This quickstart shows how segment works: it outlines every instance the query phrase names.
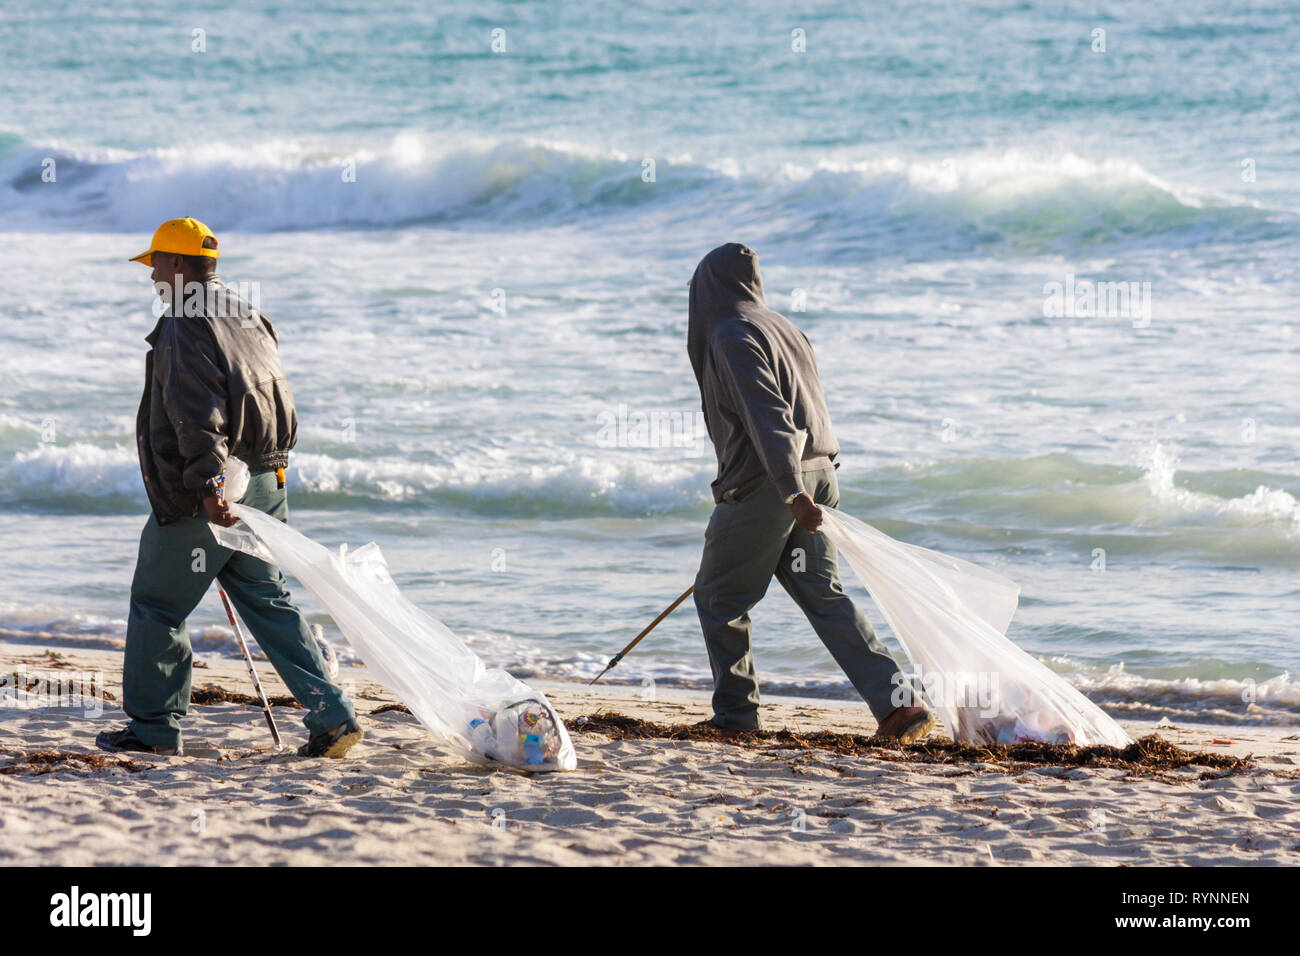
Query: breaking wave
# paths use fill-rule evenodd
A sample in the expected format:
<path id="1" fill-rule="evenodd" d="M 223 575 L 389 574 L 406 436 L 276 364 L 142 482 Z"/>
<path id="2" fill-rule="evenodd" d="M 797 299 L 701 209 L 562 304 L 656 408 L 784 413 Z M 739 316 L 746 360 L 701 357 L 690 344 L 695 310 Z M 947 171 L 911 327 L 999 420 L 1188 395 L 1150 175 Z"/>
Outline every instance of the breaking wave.
<path id="1" fill-rule="evenodd" d="M 519 516 L 565 513 L 627 515 L 700 508 L 708 504 L 713 465 L 704 461 L 666 465 L 652 460 L 619 462 L 596 456 L 576 456 L 563 462 L 492 464 L 464 461 L 430 464 L 385 457 L 341 459 L 313 453 L 294 453 L 289 471 L 291 496 L 295 507 L 427 507 L 431 505 Z M 83 443 L 63 445 L 45 444 L 16 453 L 9 464 L 0 500 L 49 512 L 74 513 L 135 513 L 147 506 L 134 450 L 122 446 L 104 447 Z"/>
<path id="2" fill-rule="evenodd" d="M 1008 246 L 1019 252 L 1075 248 L 1126 240 L 1175 245 L 1295 235 L 1298 218 L 1291 212 L 1271 211 L 1240 198 L 1194 194 L 1161 180 L 1132 161 L 1064 155 L 1040 156 L 1016 149 L 935 160 L 888 156 L 859 161 L 742 172 L 733 162 L 706 163 L 688 156 L 657 158 L 653 182 L 643 181 L 643 157 L 524 139 L 489 140 L 448 148 L 410 132 L 376 148 L 340 149 L 274 141 L 248 145 L 140 151 L 79 148 L 14 140 L 0 147 L 0 229 L 15 231 L 61 229 L 148 232 L 181 207 L 220 230 L 256 232 L 433 223 L 457 228 L 510 229 L 621 217 L 663 216 L 697 220 L 700 208 L 726 208 L 733 227 L 772 240 L 825 243 L 831 249 L 860 251 L 864 245 L 887 255 L 948 249 L 955 253 Z"/>
<path id="3" fill-rule="evenodd" d="M 1059 453 L 1022 459 L 957 459 L 917 466 L 891 466 L 856 476 L 842 487 L 850 506 L 888 518 L 892 498 L 928 502 L 935 512 L 962 518 L 936 526 L 945 535 L 981 537 L 986 529 L 1012 533 L 1012 542 L 1039 536 L 1063 538 L 1061 545 L 1092 548 L 1098 535 L 1108 536 L 1108 547 L 1129 548 L 1131 553 L 1181 553 L 1265 564 L 1300 565 L 1300 501 L 1283 486 L 1300 486 L 1297 476 L 1243 471 L 1183 472 L 1172 449 L 1155 444 L 1138 467 L 1092 464 Z M 685 514 L 708 510 L 714 468 L 711 456 L 663 462 L 649 457 L 584 454 L 558 448 L 545 450 L 540 461 L 489 460 L 467 455 L 431 463 L 384 455 L 347 458 L 296 451 L 288 474 L 295 507 L 375 509 L 431 506 L 500 516 Z M 133 448 L 74 442 L 36 445 L 17 451 L 0 473 L 0 502 L 50 513 L 136 513 L 147 507 Z"/>

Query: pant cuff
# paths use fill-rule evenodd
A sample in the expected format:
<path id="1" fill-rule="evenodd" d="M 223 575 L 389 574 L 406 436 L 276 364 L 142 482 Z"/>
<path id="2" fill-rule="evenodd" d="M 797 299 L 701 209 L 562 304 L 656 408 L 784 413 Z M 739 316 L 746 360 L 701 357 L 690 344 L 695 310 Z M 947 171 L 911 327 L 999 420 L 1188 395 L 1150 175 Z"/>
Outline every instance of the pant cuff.
<path id="1" fill-rule="evenodd" d="M 343 701 L 324 710 L 310 713 L 304 718 L 304 722 L 309 732 L 314 736 L 332 729 L 356 717 L 354 708 L 350 703 Z"/>
<path id="2" fill-rule="evenodd" d="M 141 742 L 148 746 L 179 749 L 182 743 L 182 734 L 178 731 L 172 731 L 169 727 L 152 724 L 146 724 L 134 719 L 128 723 L 128 727 Z"/>
<path id="3" fill-rule="evenodd" d="M 739 714 L 723 715 L 715 714 L 711 721 L 717 726 L 721 728 L 749 731 L 763 730 L 761 721 L 756 713 L 751 716 L 737 715 Z"/>

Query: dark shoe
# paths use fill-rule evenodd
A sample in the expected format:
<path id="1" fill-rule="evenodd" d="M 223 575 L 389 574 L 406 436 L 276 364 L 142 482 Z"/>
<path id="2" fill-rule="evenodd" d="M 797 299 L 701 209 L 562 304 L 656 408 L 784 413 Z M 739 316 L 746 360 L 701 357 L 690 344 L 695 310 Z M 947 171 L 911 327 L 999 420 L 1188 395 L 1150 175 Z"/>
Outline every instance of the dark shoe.
<path id="1" fill-rule="evenodd" d="M 308 743 L 299 748 L 298 755 L 306 757 L 342 758 L 352 746 L 362 739 L 363 733 L 356 720 L 350 720 L 332 729 L 311 737 Z"/>
<path id="2" fill-rule="evenodd" d="M 922 739 L 932 731 L 937 723 L 935 716 L 928 709 L 918 706 L 904 706 L 896 709 L 879 724 L 876 737 L 897 738 L 902 744 L 910 744 Z"/>
<path id="3" fill-rule="evenodd" d="M 749 728 L 729 727 L 718 723 L 714 717 L 696 723 L 692 726 L 699 728 L 705 728 L 717 730 L 722 738 L 726 740 L 731 740 L 759 730 L 759 727 Z"/>
<path id="4" fill-rule="evenodd" d="M 183 756 L 183 743 L 175 748 L 147 745 L 140 740 L 129 727 L 116 731 L 101 731 L 96 738 L 96 745 L 101 749 L 111 752 L 131 751 L 149 753 L 168 756 Z"/>

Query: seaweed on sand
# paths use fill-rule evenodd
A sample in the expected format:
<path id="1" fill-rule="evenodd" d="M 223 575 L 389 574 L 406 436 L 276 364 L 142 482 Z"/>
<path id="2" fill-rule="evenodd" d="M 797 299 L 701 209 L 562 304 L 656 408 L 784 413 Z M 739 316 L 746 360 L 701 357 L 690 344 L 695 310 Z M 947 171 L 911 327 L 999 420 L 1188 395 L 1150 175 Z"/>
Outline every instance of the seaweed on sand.
<path id="1" fill-rule="evenodd" d="M 1183 750 L 1156 734 L 1146 735 L 1125 748 L 1024 743 L 1005 746 L 975 746 L 955 743 L 945 737 L 936 737 L 906 746 L 894 739 L 827 731 L 800 733 L 787 730 L 767 731 L 727 732 L 707 724 L 663 725 L 614 713 L 596 713 L 568 722 L 571 733 L 598 733 L 617 739 L 661 739 L 728 743 L 739 747 L 766 751 L 783 750 L 824 750 L 843 756 L 871 756 L 897 761 L 946 764 L 990 764 L 1013 771 L 1035 766 L 1114 768 L 1138 774 L 1150 774 L 1194 766 L 1229 774 L 1254 769 L 1251 759 Z"/>
<path id="2" fill-rule="evenodd" d="M 261 707 L 261 699 L 252 695 L 231 691 L 217 685 L 210 684 L 203 687 L 192 689 L 191 696 L 191 703 L 201 705 L 230 703 L 257 707 Z M 272 707 L 284 707 L 301 709 L 302 705 L 291 695 L 280 695 L 267 698 Z"/>
<path id="3" fill-rule="evenodd" d="M 149 765 L 123 758 L 115 758 L 94 754 L 48 750 L 29 752 L 6 750 L 0 752 L 13 760 L 0 765 L 0 774 L 25 774 L 40 775 L 67 770 L 94 771 L 122 769 L 132 773 L 138 773 L 150 769 Z"/>

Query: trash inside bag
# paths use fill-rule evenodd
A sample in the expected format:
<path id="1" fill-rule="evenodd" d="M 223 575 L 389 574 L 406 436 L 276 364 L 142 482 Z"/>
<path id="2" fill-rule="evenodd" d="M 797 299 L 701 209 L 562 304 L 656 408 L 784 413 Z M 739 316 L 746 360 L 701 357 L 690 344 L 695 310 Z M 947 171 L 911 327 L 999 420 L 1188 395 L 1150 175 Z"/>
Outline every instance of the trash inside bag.
<path id="1" fill-rule="evenodd" d="M 228 455 L 221 478 L 221 494 L 228 502 L 235 503 L 241 501 L 247 491 L 251 478 L 251 473 L 248 467 L 242 460 Z"/>
<path id="2" fill-rule="evenodd" d="M 957 742 L 969 744 L 1009 744 L 1033 741 L 1056 744 L 1127 746 L 1131 741 L 1118 724 L 1060 676 L 1004 637 L 1018 603 L 1019 586 L 1000 574 L 930 550 L 900 542 L 842 512 L 824 506 L 823 531 L 858 575 L 909 657 L 916 672 L 909 682 L 901 677 L 894 693 L 896 705 L 920 703 L 913 695 L 925 698 Z"/>
<path id="3" fill-rule="evenodd" d="M 350 551 L 345 544 L 334 553 L 264 512 L 236 504 L 230 510 L 241 522 L 230 529 L 209 525 L 220 544 L 269 561 L 298 579 L 326 608 L 351 646 L 374 675 L 409 707 L 413 715 L 449 749 L 479 763 L 504 765 L 528 771 L 574 770 L 578 761 L 564 724 L 545 696 L 498 668 L 489 668 L 446 626 L 401 596 L 375 543 Z"/>

